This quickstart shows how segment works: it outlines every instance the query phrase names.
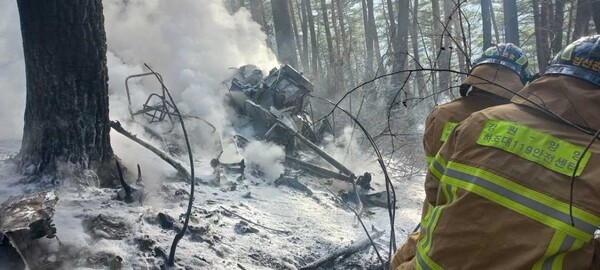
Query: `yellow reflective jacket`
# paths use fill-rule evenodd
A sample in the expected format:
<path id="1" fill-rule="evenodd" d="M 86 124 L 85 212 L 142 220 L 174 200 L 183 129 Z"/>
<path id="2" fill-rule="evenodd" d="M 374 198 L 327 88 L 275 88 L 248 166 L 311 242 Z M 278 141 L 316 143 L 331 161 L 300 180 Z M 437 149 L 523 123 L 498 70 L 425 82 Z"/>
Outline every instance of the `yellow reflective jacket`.
<path id="1" fill-rule="evenodd" d="M 600 261 L 594 255 L 593 234 L 600 224 L 600 143 L 595 142 L 584 156 L 582 151 L 593 137 L 557 120 L 519 98 L 513 98 L 514 103 L 490 108 L 474 113 L 455 128 L 430 165 L 427 179 L 440 182 L 435 204 L 422 220 L 422 230 L 416 244 L 416 256 L 395 269 L 600 269 Z M 551 110 L 575 124 L 593 129 L 600 129 L 600 89 L 581 80 L 560 75 L 542 77 L 520 92 L 538 104 Z M 573 186 L 572 209 L 569 203 L 572 172 L 581 160 Z"/>
<path id="2" fill-rule="evenodd" d="M 423 141 L 425 155 L 428 164 L 431 162 L 456 125 L 468 117 L 474 112 L 491 107 L 508 103 L 513 94 L 499 86 L 486 82 L 486 80 L 496 83 L 513 91 L 517 92 L 521 90 L 523 86 L 517 74 L 501 66 L 485 64 L 474 68 L 470 76 L 462 83 L 474 86 L 467 96 L 442 105 L 436 106 L 426 119 Z M 428 204 L 435 205 L 438 185 L 438 181 L 425 181 L 425 191 L 426 197 L 423 210 L 423 215 L 426 213 Z"/>
<path id="3" fill-rule="evenodd" d="M 442 105 L 436 106 L 432 112 L 428 116 L 426 120 L 423 140 L 424 152 L 429 165 L 456 125 L 468 117 L 474 112 L 491 107 L 508 103 L 509 100 L 488 93 L 478 89 L 473 91 L 467 96 L 463 97 Z M 437 189 L 439 185 L 437 181 L 425 181 L 426 203 L 435 205 L 437 193 Z"/>

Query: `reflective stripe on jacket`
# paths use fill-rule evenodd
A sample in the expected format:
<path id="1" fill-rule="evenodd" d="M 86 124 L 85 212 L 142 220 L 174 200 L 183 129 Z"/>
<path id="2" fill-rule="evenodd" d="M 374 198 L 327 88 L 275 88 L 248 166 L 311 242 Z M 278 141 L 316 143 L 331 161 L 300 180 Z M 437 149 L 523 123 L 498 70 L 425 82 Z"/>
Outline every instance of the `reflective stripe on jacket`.
<path id="1" fill-rule="evenodd" d="M 432 162 L 427 178 L 440 183 L 435 204 L 422 220 L 422 229 L 417 245 L 417 255 L 411 262 L 400 265 L 400 269 L 600 269 L 594 258 L 593 234 L 600 224 L 600 143 L 593 144 L 587 155 L 582 156 L 583 149 L 590 140 L 590 136 L 556 120 L 530 105 L 508 104 L 477 112 L 457 126 Z M 570 121 L 594 129 L 600 128 L 600 90 L 578 80 L 562 76 L 545 76 L 523 90 L 523 95 L 536 97 L 536 102 L 551 109 Z M 574 181 L 572 210 L 569 206 L 571 179 L 570 175 L 581 156 L 579 175 Z"/>

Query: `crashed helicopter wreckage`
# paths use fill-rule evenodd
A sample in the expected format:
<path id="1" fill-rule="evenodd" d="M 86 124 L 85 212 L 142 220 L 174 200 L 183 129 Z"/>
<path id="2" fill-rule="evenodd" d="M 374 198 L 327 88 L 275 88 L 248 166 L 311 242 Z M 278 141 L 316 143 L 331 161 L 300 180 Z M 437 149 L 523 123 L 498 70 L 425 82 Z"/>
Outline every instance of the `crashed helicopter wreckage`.
<path id="1" fill-rule="evenodd" d="M 355 174 L 348 168 L 321 149 L 317 144 L 321 142 L 325 133 L 333 134 L 333 129 L 329 121 L 325 118 L 316 125 L 312 120 L 313 113 L 309 97 L 315 86 L 288 64 L 272 69 L 265 78 L 262 71 L 253 65 L 246 65 L 237 69 L 230 80 L 224 83 L 227 88 L 226 102 L 242 118 L 248 120 L 241 124 L 251 126 L 257 137 L 284 146 L 286 150 L 286 165 L 318 177 L 338 179 L 360 187 L 365 191 L 370 191 L 371 173 Z M 130 138 L 145 147 L 151 146 L 153 152 L 173 166 L 184 176 L 190 173 L 172 156 L 174 151 L 168 147 L 174 144 L 168 142 L 168 135 L 174 128 L 174 122 L 179 121 L 179 116 L 166 95 L 165 87 L 159 74 L 150 72 L 128 76 L 125 83 L 129 105 L 130 119 L 139 123 L 136 118 L 142 117 L 146 119 L 147 124 L 142 124 L 147 132 L 165 143 L 167 149 L 163 151 L 153 146 L 125 130 L 119 123 L 113 123 L 114 130 Z M 133 111 L 129 85 L 129 79 L 152 76 L 161 82 L 162 88 L 159 92 L 150 94 L 141 108 Z M 244 161 L 229 163 L 219 160 L 220 156 L 211 161 L 211 165 L 216 171 L 221 168 L 243 174 L 246 167 Z M 220 138 L 222 150 L 233 144 L 233 148 L 243 148 L 249 140 L 238 134 L 234 134 L 228 138 Z M 298 153 L 307 149 L 320 157 L 335 169 L 331 169 L 302 160 Z M 200 120 L 209 126 L 214 134 L 222 136 L 212 124 L 200 117 L 186 115 L 183 119 L 188 118 Z M 170 121 L 171 128 L 164 132 L 157 131 L 152 125 Z M 248 126 L 234 126 L 235 131 Z M 305 110 L 310 107 L 310 114 Z"/>

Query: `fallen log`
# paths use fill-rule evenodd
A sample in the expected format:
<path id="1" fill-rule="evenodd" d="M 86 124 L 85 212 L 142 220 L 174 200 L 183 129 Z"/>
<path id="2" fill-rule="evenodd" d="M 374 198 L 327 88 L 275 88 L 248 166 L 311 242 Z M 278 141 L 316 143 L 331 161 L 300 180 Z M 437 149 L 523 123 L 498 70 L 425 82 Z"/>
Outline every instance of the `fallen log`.
<path id="1" fill-rule="evenodd" d="M 326 265 L 333 262 L 338 258 L 342 256 L 346 257 L 362 250 L 371 244 L 371 241 L 368 237 L 362 240 L 347 246 L 347 247 L 337 250 L 330 254 L 307 265 L 300 268 L 302 270 L 316 269 Z M 384 231 L 377 231 L 371 235 L 371 239 L 374 240 L 379 238 L 383 235 Z"/>
<path id="2" fill-rule="evenodd" d="M 163 151 L 153 146 L 149 143 L 139 138 L 135 135 L 125 130 L 118 121 L 111 121 L 111 128 L 121 134 L 139 144 L 152 152 L 158 156 L 177 170 L 181 174 L 185 177 L 186 181 L 190 181 L 191 175 L 185 167 L 178 161 L 171 157 Z"/>

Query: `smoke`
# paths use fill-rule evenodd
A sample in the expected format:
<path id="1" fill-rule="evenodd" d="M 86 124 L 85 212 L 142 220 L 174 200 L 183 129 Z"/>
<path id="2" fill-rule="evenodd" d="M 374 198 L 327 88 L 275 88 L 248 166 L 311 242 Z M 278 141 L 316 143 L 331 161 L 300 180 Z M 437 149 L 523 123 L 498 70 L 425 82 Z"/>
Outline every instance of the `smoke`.
<path id="1" fill-rule="evenodd" d="M 196 158 L 209 155 L 217 143 L 218 132 L 228 125 L 222 99 L 225 90 L 221 83 L 232 75 L 231 68 L 250 63 L 261 67 L 266 70 L 278 65 L 276 58 L 266 44 L 266 35 L 261 30 L 259 25 L 252 21 L 250 13 L 244 9 L 232 15 L 225 9 L 221 1 L 207 0 L 184 0 L 175 2 L 163 0 L 108 0 L 103 2 L 107 37 L 110 103 L 111 119 L 118 119 L 125 123 L 129 117 L 124 81 L 127 76 L 148 71 L 142 64 L 146 63 L 161 75 L 183 114 L 205 118 L 217 128 L 217 133 L 204 122 L 191 118 L 186 121 L 189 136 L 195 146 Z M 150 190 L 154 190 L 159 187 L 153 183 L 162 183 L 166 174 L 172 173 L 172 168 L 160 168 L 155 165 L 164 163 L 146 150 L 133 144 L 121 136 L 113 133 L 112 143 L 116 153 L 129 169 L 134 169 L 137 163 L 141 165 L 145 183 L 150 183 Z M 143 79 L 134 79 L 130 85 L 132 105 L 134 111 L 140 109 L 151 92 L 160 93 L 160 85 L 154 77 L 147 77 Z M 184 150 L 183 139 L 177 124 L 171 133 L 180 143 L 180 147 Z M 138 127 L 132 126 L 139 135 L 145 133 Z M 172 126 L 163 123 L 162 130 L 169 130 Z M 154 145 L 160 146 L 163 142 L 153 141 Z M 146 121 L 138 117 L 139 122 Z"/>
<path id="2" fill-rule="evenodd" d="M 25 100 L 25 70 L 23 58 L 23 52 L 18 11 L 16 1 L 0 1 L 0 91 L 2 95 L 0 99 L 0 139 L 20 139 L 23 128 L 23 119 Z"/>
<path id="3" fill-rule="evenodd" d="M 273 143 L 269 142 L 251 141 L 246 147 L 244 151 L 244 157 L 246 162 L 251 166 L 256 166 L 258 170 L 262 171 L 264 174 L 264 179 L 272 181 L 278 178 L 284 171 L 284 167 L 282 163 L 285 158 L 285 153 L 282 147 Z"/>
<path id="4" fill-rule="evenodd" d="M 252 63 L 266 70 L 278 65 L 275 56 L 266 44 L 266 35 L 261 30 L 259 25 L 252 21 L 250 13 L 245 8 L 232 15 L 224 8 L 222 1 L 208 0 L 184 0 L 175 2 L 163 0 L 103 0 L 108 50 L 109 83 L 111 119 L 126 119 L 127 114 L 124 79 L 130 74 L 144 72 L 143 63 L 147 63 L 163 76 L 165 82 L 172 92 L 181 110 L 185 113 L 206 118 L 215 125 L 221 125 L 224 118 L 220 92 L 221 82 L 229 77 L 231 73 L 230 68 Z M 25 99 L 25 82 L 24 63 L 20 30 L 20 25 L 16 1 L 1 1 L 0 6 L 0 74 L 1 88 L 4 95 L 0 100 L 0 139 L 12 139 L 21 137 Z M 134 84 L 132 91 L 132 101 L 134 106 L 140 106 L 150 92 L 159 90 L 158 85 L 137 80 Z M 199 125 L 198 129 L 206 129 L 206 126 Z"/>
<path id="5" fill-rule="evenodd" d="M 109 50 L 115 59 L 109 62 L 110 78 L 110 90 L 112 95 L 120 95 L 124 93 L 124 77 L 129 74 L 118 73 L 122 71 L 142 70 L 143 63 L 147 63 L 156 71 L 162 74 L 166 84 L 179 102 L 180 109 L 185 113 L 206 118 L 215 124 L 220 125 L 224 118 L 224 111 L 221 105 L 222 82 L 232 74 L 231 68 L 250 63 L 268 69 L 277 66 L 276 57 L 266 45 L 266 35 L 261 30 L 259 25 L 252 21 L 250 13 L 245 8 L 230 16 L 221 1 L 207 0 L 183 0 L 176 3 L 164 0 L 109 0 L 104 2 L 105 21 Z M 153 90 L 157 90 L 159 85 L 155 84 Z M 139 97 L 134 103 L 140 105 Z"/>

